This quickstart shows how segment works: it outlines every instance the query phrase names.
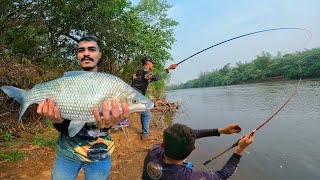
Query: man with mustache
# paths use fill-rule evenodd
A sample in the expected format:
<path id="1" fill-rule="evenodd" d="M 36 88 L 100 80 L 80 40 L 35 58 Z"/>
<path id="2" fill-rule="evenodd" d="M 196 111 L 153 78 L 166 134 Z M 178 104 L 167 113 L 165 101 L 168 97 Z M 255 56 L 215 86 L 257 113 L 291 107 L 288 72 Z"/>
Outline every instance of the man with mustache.
<path id="1" fill-rule="evenodd" d="M 142 66 L 133 77 L 131 86 L 133 87 L 139 91 L 144 95 L 146 94 L 147 89 L 150 82 L 159 80 L 169 73 L 169 70 L 174 70 L 177 66 L 177 64 L 172 64 L 165 69 L 165 70 L 158 74 L 153 74 L 150 72 L 153 68 L 154 61 L 152 57 L 148 56 L 146 56 L 142 58 Z M 145 111 L 140 114 L 140 116 L 142 128 L 141 140 L 145 140 L 148 138 L 149 134 L 149 127 L 151 116 L 151 112 L 149 111 Z"/>
<path id="2" fill-rule="evenodd" d="M 55 101 L 49 98 L 40 103 L 37 109 L 37 113 L 43 115 L 54 122 L 54 126 L 60 133 L 57 143 L 57 156 L 52 169 L 52 179 L 55 180 L 76 179 L 77 175 L 81 168 L 84 168 L 85 179 L 103 180 L 107 179 L 110 173 L 111 165 L 111 154 L 114 148 L 114 143 L 110 136 L 108 131 L 112 126 L 117 124 L 127 118 L 129 111 L 128 107 L 126 103 L 122 103 L 121 105 L 123 112 L 121 115 L 119 109 L 117 102 L 113 100 L 111 101 L 112 111 L 112 115 L 109 114 L 108 102 L 104 102 L 102 106 L 103 112 L 103 118 L 101 118 L 97 107 L 93 111 L 97 124 L 87 124 L 73 137 L 68 136 L 68 127 L 71 121 L 62 119 L 59 111 L 59 107 L 55 106 L 54 102 Z M 100 41 L 95 37 L 90 36 L 88 37 L 82 37 L 79 41 L 76 54 L 77 58 L 80 62 L 81 67 L 85 71 L 98 72 L 98 64 L 102 56 L 101 45 Z"/>

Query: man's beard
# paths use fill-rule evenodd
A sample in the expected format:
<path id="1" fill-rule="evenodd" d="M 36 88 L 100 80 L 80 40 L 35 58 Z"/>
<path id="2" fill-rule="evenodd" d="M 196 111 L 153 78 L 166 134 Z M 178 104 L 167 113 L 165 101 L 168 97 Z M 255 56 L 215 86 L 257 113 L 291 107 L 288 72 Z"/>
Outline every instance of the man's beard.
<path id="1" fill-rule="evenodd" d="M 90 71 L 97 67 L 97 65 L 93 66 L 83 67 L 81 68 L 85 71 Z M 93 62 L 95 61 L 88 55 L 86 55 L 80 60 L 81 62 L 85 60 L 89 60 Z"/>
<path id="2" fill-rule="evenodd" d="M 85 71 L 89 71 L 93 70 L 96 66 L 89 66 L 87 67 L 83 67 L 81 68 Z"/>

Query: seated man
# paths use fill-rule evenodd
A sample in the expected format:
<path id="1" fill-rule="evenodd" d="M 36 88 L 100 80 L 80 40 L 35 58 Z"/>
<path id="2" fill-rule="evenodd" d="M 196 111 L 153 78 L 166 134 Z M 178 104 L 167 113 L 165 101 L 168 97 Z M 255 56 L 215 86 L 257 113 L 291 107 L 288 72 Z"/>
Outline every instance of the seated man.
<path id="1" fill-rule="evenodd" d="M 155 143 L 145 158 L 142 177 L 143 180 L 160 179 L 186 179 L 195 180 L 204 179 L 208 180 L 217 179 L 217 180 L 229 178 L 234 172 L 241 158 L 241 154 L 247 146 L 248 146 L 253 142 L 254 136 L 249 134 L 242 137 L 234 153 L 222 169 L 216 172 L 209 172 L 195 171 L 187 167 L 184 161 L 195 148 L 195 140 L 199 138 L 211 136 L 220 136 L 220 134 L 226 134 L 239 133 L 242 129 L 237 125 L 229 125 L 223 128 L 215 129 L 194 130 L 185 125 L 179 124 L 173 124 L 164 131 L 163 136 L 163 144 Z"/>

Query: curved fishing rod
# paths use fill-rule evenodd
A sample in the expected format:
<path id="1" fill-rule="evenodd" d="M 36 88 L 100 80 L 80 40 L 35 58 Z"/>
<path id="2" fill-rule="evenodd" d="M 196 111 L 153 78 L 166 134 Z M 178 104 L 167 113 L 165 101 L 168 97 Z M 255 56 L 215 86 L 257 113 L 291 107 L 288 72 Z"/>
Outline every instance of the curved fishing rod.
<path id="1" fill-rule="evenodd" d="M 300 87 L 302 71 L 300 66 L 298 64 L 300 71 L 300 78 L 296 87 L 292 94 L 289 97 L 279 109 L 274 113 L 263 123 L 255 129 L 249 133 L 252 135 L 261 128 L 265 125 L 284 108 L 287 104 L 297 92 L 298 88 Z M 219 157 L 231 149 L 237 146 L 240 140 L 240 139 L 231 146 L 217 155 L 203 163 L 203 165 L 207 165 L 209 163 L 213 160 Z"/>
<path id="2" fill-rule="evenodd" d="M 214 47 L 236 39 L 247 36 L 254 34 L 265 32 L 271 31 L 282 30 L 299 30 L 306 31 L 310 33 L 310 37 L 309 40 L 311 39 L 312 35 L 312 34 L 309 30 L 301 28 L 272 28 L 274 29 L 270 29 L 262 30 L 250 33 L 238 36 L 227 40 L 223 41 L 211 46 L 196 53 L 181 61 L 176 64 L 178 65 L 191 58 L 205 51 Z"/>

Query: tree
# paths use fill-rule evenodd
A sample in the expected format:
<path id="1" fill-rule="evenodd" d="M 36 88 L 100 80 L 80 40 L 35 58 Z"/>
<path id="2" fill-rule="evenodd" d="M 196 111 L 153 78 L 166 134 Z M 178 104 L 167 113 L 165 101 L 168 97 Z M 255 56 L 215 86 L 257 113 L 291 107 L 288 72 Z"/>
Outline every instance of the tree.
<path id="1" fill-rule="evenodd" d="M 22 56 L 27 57 L 35 64 L 44 65 L 51 68 L 58 67 L 62 64 L 66 64 L 65 69 L 76 64 L 74 53 L 75 45 L 81 36 L 88 35 L 92 35 L 96 36 L 101 40 L 103 53 L 102 63 L 99 69 L 120 76 L 128 82 L 136 69 L 141 65 L 140 61 L 141 57 L 147 54 L 153 56 L 158 64 L 155 68 L 162 69 L 164 64 L 172 58 L 169 52 L 174 41 L 173 29 L 178 23 L 167 16 L 168 11 L 171 6 L 164 1 L 158 0 L 141 0 L 137 5 L 133 6 L 130 0 L 93 0 L 89 1 L 75 0 L 39 0 L 35 1 L 15 0 L 16 1 L 2 0 L 0 8 L 0 51 L 8 51 L 12 54 L 22 54 Z"/>
<path id="2" fill-rule="evenodd" d="M 272 57 L 270 53 L 263 52 L 262 55 L 256 57 L 255 59 L 248 63 L 237 62 L 236 67 L 232 68 L 227 64 L 222 68 L 218 70 L 214 70 L 211 72 L 202 72 L 197 79 L 190 80 L 184 84 L 173 86 L 176 89 L 182 88 L 201 87 L 215 86 L 236 84 L 246 82 L 252 82 L 266 80 L 271 77 L 276 77 L 280 76 L 288 78 L 296 78 L 301 76 L 307 78 L 320 77 L 320 48 L 316 48 L 311 50 L 307 50 L 303 52 L 298 52 L 290 54 L 286 54 L 282 56 L 279 51 L 276 57 Z M 299 66 L 300 66 L 302 70 L 302 75 L 300 71 Z M 196 84 L 198 86 L 193 86 Z"/>

